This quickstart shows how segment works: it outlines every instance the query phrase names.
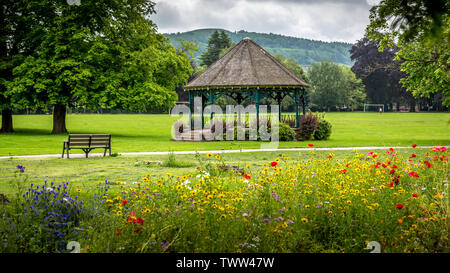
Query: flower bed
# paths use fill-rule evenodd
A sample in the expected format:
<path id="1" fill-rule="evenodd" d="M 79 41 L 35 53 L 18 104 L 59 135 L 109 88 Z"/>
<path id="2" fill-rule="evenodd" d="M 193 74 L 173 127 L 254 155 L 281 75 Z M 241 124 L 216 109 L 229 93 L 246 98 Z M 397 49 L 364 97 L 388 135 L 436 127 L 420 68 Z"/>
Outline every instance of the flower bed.
<path id="1" fill-rule="evenodd" d="M 332 154 L 318 157 L 312 150 L 308 158 L 292 159 L 286 156 L 281 156 L 260 166 L 246 166 L 241 169 L 226 168 L 226 163 L 220 155 L 207 154 L 203 156 L 198 155 L 202 169 L 184 176 L 174 176 L 168 172 L 164 177 L 145 176 L 139 183 L 128 185 L 106 181 L 98 185 L 98 191 L 83 202 L 69 195 L 64 187 L 51 185 L 48 196 L 46 184 L 39 195 L 32 188 L 21 198 L 4 206 L 0 231 L 0 251 L 5 252 L 40 252 L 67 251 L 61 248 L 61 242 L 76 241 L 80 243 L 82 252 L 305 252 L 368 252 L 366 245 L 374 240 L 380 244 L 382 252 L 439 252 L 448 249 L 448 152 L 445 147 L 428 150 L 419 150 L 413 154 L 402 154 L 392 148 L 382 152 L 357 153 L 340 160 Z M 68 229 L 58 229 L 59 235 L 37 236 L 44 231 L 56 232 L 51 223 L 59 223 Z M 37 212 L 30 208 L 36 195 L 45 197 L 38 197 L 39 217 L 24 217 Z M 64 211 L 57 205 L 68 201 Z M 45 210 L 56 206 L 57 212 Z"/>

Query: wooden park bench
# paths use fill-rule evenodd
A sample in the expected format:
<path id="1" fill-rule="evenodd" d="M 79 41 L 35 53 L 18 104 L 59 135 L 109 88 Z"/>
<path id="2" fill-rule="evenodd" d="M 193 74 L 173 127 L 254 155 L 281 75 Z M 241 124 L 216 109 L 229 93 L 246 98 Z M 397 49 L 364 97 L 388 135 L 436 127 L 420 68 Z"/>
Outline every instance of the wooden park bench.
<path id="1" fill-rule="evenodd" d="M 68 139 L 64 143 L 62 157 L 63 159 L 65 151 L 67 151 L 67 158 L 69 158 L 69 150 L 74 149 L 82 149 L 85 153 L 87 158 L 90 151 L 97 148 L 105 149 L 104 152 L 104 156 L 106 156 L 106 151 L 109 150 L 109 155 L 111 156 L 111 134 L 69 134 Z"/>

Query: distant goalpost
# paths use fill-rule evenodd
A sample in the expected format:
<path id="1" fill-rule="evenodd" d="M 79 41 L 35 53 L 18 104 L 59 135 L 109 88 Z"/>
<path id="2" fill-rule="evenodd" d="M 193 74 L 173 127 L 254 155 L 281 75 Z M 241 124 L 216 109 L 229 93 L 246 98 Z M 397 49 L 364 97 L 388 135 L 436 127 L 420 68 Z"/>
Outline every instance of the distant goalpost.
<path id="1" fill-rule="evenodd" d="M 377 112 L 379 111 L 379 107 L 382 107 L 382 111 L 385 112 L 384 104 L 364 104 L 364 112 L 366 112 L 366 110 L 369 111 L 369 108 L 372 107 L 376 107 L 375 111 Z"/>

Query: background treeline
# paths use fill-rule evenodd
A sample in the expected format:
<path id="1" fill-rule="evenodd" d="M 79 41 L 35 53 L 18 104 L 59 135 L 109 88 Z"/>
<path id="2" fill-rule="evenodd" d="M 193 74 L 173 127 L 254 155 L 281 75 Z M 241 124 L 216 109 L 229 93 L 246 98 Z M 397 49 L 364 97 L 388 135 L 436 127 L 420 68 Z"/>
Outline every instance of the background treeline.
<path id="1" fill-rule="evenodd" d="M 353 46 L 349 43 L 337 42 L 327 42 L 286 36 L 270 33 L 262 33 L 248 32 L 243 30 L 236 32 L 231 32 L 226 30 L 212 29 L 200 29 L 181 33 L 163 34 L 170 39 L 171 43 L 178 48 L 180 44 L 178 40 L 180 38 L 187 41 L 192 41 L 198 45 L 199 51 L 194 53 L 194 60 L 196 64 L 201 64 L 200 57 L 207 49 L 210 36 L 216 31 L 223 31 L 229 36 L 233 43 L 237 43 L 246 37 L 250 38 L 261 46 L 272 55 L 280 54 L 288 58 L 294 58 L 301 66 L 308 66 L 315 62 L 326 61 L 331 61 L 342 64 L 350 65 L 354 64 L 350 58 L 349 49 Z"/>
<path id="2" fill-rule="evenodd" d="M 364 109 L 364 104 L 384 104 L 384 111 L 444 111 L 449 109 L 443 105 L 444 96 L 442 92 L 433 93 L 426 97 L 414 97 L 400 82 L 407 75 L 400 69 L 403 61 L 395 59 L 399 49 L 396 45 L 382 51 L 378 50 L 380 43 L 364 37 L 353 45 L 349 51 L 351 61 L 355 63 L 351 66 L 330 61 L 313 62 L 309 67 L 303 67 L 295 58 L 278 54 L 272 54 L 275 58 L 299 78 L 311 85 L 307 90 L 307 107 L 314 111 L 360 111 Z M 195 72 L 190 79 L 203 72 L 206 68 L 225 54 L 235 44 L 225 30 L 214 30 L 209 37 L 205 50 L 199 57 L 199 65 L 190 60 Z M 285 97 L 281 102 L 282 111 L 294 112 L 295 102 L 289 97 Z M 231 97 L 223 96 L 215 103 L 223 108 L 229 104 L 237 104 Z M 180 86 L 177 90 L 179 100 L 187 101 L 187 92 Z M 262 99 L 261 104 L 277 104 L 273 100 Z M 177 42 L 181 45 L 188 43 L 182 38 L 177 38 Z M 241 102 L 245 105 L 253 103 L 249 98 Z M 378 111 L 378 107 L 367 107 L 368 111 Z"/>

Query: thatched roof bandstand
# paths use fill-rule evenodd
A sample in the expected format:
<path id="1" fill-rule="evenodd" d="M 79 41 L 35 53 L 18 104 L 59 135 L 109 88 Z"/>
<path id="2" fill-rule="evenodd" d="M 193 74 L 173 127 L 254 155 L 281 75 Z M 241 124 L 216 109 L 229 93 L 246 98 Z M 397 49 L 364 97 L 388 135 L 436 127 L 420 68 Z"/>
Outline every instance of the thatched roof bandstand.
<path id="1" fill-rule="evenodd" d="M 207 102 L 212 105 L 219 98 L 225 95 L 231 97 L 239 104 L 248 97 L 256 106 L 257 120 L 259 117 L 259 109 L 260 101 L 265 98 L 271 98 L 277 101 L 279 106 L 285 96 L 289 96 L 295 101 L 296 117 L 296 127 L 299 128 L 300 110 L 301 105 L 305 114 L 305 89 L 309 85 L 297 77 L 279 62 L 265 50 L 249 38 L 244 38 L 227 53 L 221 58 L 209 66 L 206 70 L 191 81 L 183 88 L 189 92 L 189 103 L 191 111 L 191 125 L 192 123 L 193 103 L 194 97 L 202 97 L 202 106 Z"/>

